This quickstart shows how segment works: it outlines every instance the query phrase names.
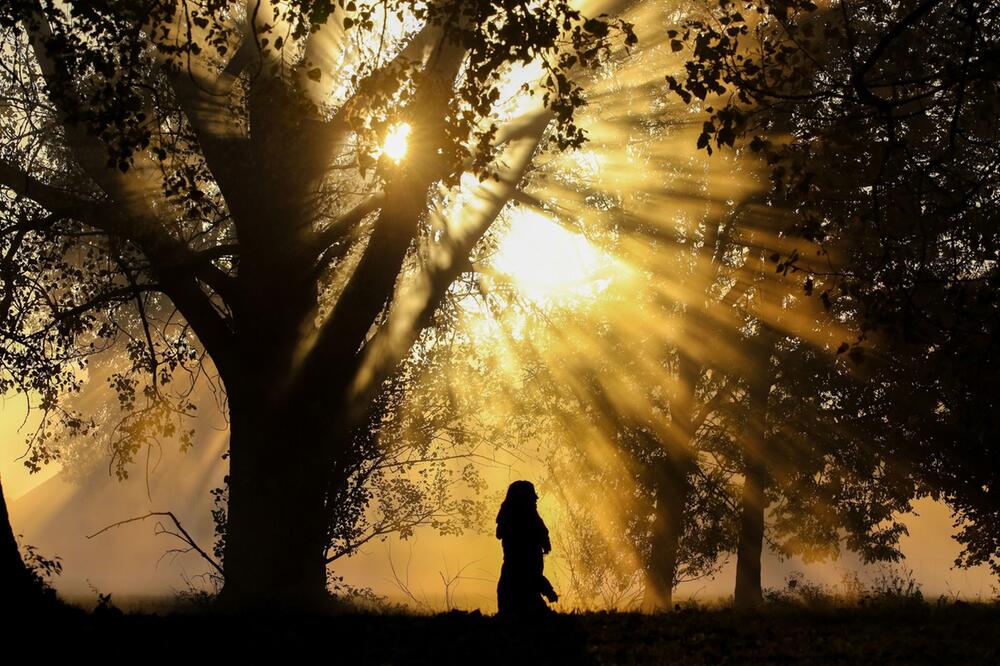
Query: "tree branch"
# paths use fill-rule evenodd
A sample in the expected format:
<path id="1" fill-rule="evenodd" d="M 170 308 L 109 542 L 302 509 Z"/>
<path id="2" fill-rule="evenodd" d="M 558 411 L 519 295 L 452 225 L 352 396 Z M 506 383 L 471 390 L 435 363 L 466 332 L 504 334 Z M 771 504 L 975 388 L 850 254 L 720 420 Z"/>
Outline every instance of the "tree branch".
<path id="1" fill-rule="evenodd" d="M 859 69 L 851 76 L 851 82 L 861 99 L 884 112 L 891 105 L 889 101 L 874 94 L 865 81 L 865 77 L 881 58 L 886 50 L 901 34 L 914 25 L 926 14 L 935 8 L 943 0 L 922 0 L 924 1 L 906 16 L 895 24 L 884 34 L 882 38 Z"/>
<path id="2" fill-rule="evenodd" d="M 191 250 L 186 244 L 171 237 L 161 228 L 157 230 L 153 225 L 124 216 L 112 202 L 88 200 L 66 191 L 44 183 L 16 166 L 0 160 L 0 185 L 8 187 L 18 195 L 36 202 L 50 212 L 61 217 L 75 219 L 108 235 L 130 241 L 140 248 L 151 264 L 159 270 L 183 272 L 190 271 L 224 298 L 230 298 L 234 295 L 231 278 L 212 264 L 211 259 L 231 253 L 235 246 L 225 245 L 199 252 Z"/>
<path id="3" fill-rule="evenodd" d="M 139 522 L 152 517 L 167 517 L 171 519 L 181 534 L 179 538 L 194 550 L 216 570 L 220 575 L 224 575 L 223 568 L 197 544 L 191 536 L 183 527 L 180 522 L 173 513 L 169 512 L 151 512 L 144 515 L 123 520 L 109 525 L 94 533 L 87 536 L 90 539 L 110 530 L 130 523 Z"/>
<path id="4" fill-rule="evenodd" d="M 375 192 L 346 212 L 322 231 L 316 234 L 308 252 L 310 258 L 319 256 L 334 243 L 344 238 L 349 232 L 351 227 L 357 224 L 370 213 L 381 208 L 385 201 L 385 192 Z"/>
<path id="5" fill-rule="evenodd" d="M 360 260 L 307 353 L 295 383 L 298 389 L 331 384 L 331 370 L 336 369 L 336 385 L 330 387 L 334 394 L 342 393 L 350 384 L 360 361 L 359 351 L 373 325 L 392 298 L 408 252 L 417 233 L 419 221 L 426 211 L 430 186 L 447 174 L 432 157 L 429 163 L 405 163 L 386 188 L 385 200 Z M 426 151 L 434 156 L 443 136 L 448 107 L 440 101 L 440 90 L 453 85 L 465 56 L 465 48 L 454 44 L 441 44 L 439 56 L 430 58 L 434 63 L 424 75 L 416 92 L 414 105 L 426 118 L 419 131 Z"/>
<path id="6" fill-rule="evenodd" d="M 536 114 L 528 124 L 533 131 L 524 133 L 520 139 L 510 142 L 498 162 L 506 165 L 500 174 L 500 181 L 487 181 L 479 185 L 476 192 L 461 209 L 451 216 L 457 223 L 448 238 L 450 243 L 436 248 L 438 256 L 420 272 L 406 288 L 397 290 L 388 320 L 365 347 L 349 396 L 357 404 L 365 404 L 393 372 L 421 333 L 429 324 L 452 284 L 462 273 L 470 269 L 469 254 L 493 223 L 505 205 L 517 195 L 520 183 L 529 167 L 533 156 L 551 119 L 548 110 Z"/>
<path id="7" fill-rule="evenodd" d="M 47 328 L 51 328 L 57 323 L 69 320 L 82 315 L 90 311 L 114 302 L 119 302 L 123 303 L 138 297 L 147 292 L 157 292 L 164 293 L 161 286 L 153 284 L 135 284 L 108 291 L 97 295 L 86 302 L 54 314 L 53 321 Z"/>
<path id="8" fill-rule="evenodd" d="M 6 187 L 19 196 L 34 201 L 49 211 L 65 217 L 71 217 L 77 219 L 95 214 L 101 203 L 82 198 L 70 192 L 44 183 L 20 168 L 0 159 L 0 186 Z"/>

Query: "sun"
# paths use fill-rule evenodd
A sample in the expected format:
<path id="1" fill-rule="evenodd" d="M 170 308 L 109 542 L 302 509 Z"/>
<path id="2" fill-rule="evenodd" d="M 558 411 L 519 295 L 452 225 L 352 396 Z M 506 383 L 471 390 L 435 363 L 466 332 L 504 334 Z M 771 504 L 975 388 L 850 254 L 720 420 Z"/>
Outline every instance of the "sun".
<path id="1" fill-rule="evenodd" d="M 500 242 L 499 247 L 491 262 L 494 269 L 510 278 L 523 296 L 537 304 L 551 304 L 595 297 L 608 286 L 612 259 L 589 242 L 581 235 L 565 228 L 544 214 L 530 209 L 518 208 L 509 219 L 509 229 Z"/>
<path id="2" fill-rule="evenodd" d="M 382 149 L 382 153 L 394 162 L 398 164 L 406 154 L 408 146 L 408 139 L 412 129 L 409 123 L 398 123 L 391 128 L 387 134 L 383 143 Z"/>

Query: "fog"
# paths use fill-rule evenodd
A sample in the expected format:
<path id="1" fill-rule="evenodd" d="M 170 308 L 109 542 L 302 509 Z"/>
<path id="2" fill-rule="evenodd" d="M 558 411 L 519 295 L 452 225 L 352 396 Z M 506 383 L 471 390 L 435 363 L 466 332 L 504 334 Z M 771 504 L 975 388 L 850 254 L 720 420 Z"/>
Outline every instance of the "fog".
<path id="1" fill-rule="evenodd" d="M 115 528 L 89 540 L 87 536 L 115 522 L 155 511 L 172 511 L 200 545 L 210 546 L 214 538 L 210 490 L 221 484 L 227 466 L 221 458 L 228 438 L 221 421 L 199 424 L 196 445 L 186 453 L 164 445 L 162 460 L 149 471 L 148 495 L 145 475 L 140 471 L 121 483 L 111 476 L 106 465 L 97 465 L 82 479 L 68 480 L 55 463 L 38 474 L 29 474 L 17 458 L 22 452 L 24 409 L 10 399 L 3 404 L 2 472 L 14 531 L 45 556 L 62 558 L 63 574 L 51 582 L 64 597 L 91 608 L 96 602 L 96 593 L 111 594 L 119 604 L 148 604 L 196 589 L 207 589 L 208 566 L 196 553 L 171 553 L 183 545 L 168 535 L 157 533 L 156 518 Z M 335 564 L 334 573 L 351 586 L 369 589 L 387 601 L 424 612 L 455 608 L 493 612 L 496 608 L 496 587 L 502 556 L 491 519 L 477 531 L 458 536 L 440 536 L 429 528 L 419 528 L 409 540 L 395 537 L 365 545 L 358 554 Z M 984 567 L 962 570 L 951 566 L 958 552 L 948 507 L 924 498 L 915 503 L 916 513 L 905 520 L 911 534 L 902 540 L 903 562 L 896 565 L 865 566 L 849 552 L 837 561 L 806 564 L 797 558 L 781 560 L 767 550 L 761 567 L 764 588 L 783 588 L 789 575 L 799 571 L 807 581 L 837 586 L 847 572 L 870 582 L 883 573 L 910 570 L 929 600 L 944 595 L 950 598 L 987 599 L 995 595 L 995 580 Z M 709 603 L 731 596 L 735 556 L 712 577 L 679 585 L 677 599 Z M 558 502 L 541 486 L 539 509 L 553 534 L 554 550 L 546 561 L 546 571 L 558 591 L 568 591 L 567 563 L 559 550 Z M 490 493 L 500 493 L 509 481 L 524 477 L 516 466 L 492 477 Z M 558 607 L 568 611 L 576 605 L 572 595 L 565 595 Z"/>

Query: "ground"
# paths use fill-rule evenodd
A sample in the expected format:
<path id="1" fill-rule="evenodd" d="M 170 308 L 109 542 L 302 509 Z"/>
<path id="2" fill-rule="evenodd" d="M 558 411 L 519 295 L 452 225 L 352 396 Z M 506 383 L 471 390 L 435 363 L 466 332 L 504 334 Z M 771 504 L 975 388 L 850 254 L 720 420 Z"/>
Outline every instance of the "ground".
<path id="1" fill-rule="evenodd" d="M 123 614 L 116 610 L 22 613 L 14 619 L 11 640 L 27 651 L 53 656 L 55 652 L 119 659 L 167 659 L 188 663 L 252 656 L 255 661 L 278 656 L 284 664 L 311 661 L 344 664 L 695 664 L 756 663 L 909 664 L 925 663 L 1000 664 L 1000 606 L 993 604 L 917 604 L 895 607 L 810 608 L 778 604 L 752 614 L 723 609 L 685 609 L 660 616 L 622 613 L 565 614 L 528 622 L 514 622 L 480 614 L 455 612 L 430 616 L 358 613 L 302 616 L 220 615 L 192 612 Z"/>

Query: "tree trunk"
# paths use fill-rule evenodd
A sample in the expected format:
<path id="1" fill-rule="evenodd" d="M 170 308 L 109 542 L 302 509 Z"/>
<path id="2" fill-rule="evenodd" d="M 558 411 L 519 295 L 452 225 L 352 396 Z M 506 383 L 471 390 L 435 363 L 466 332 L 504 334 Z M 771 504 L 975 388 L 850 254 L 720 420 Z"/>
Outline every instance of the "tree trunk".
<path id="1" fill-rule="evenodd" d="M 733 606 L 739 609 L 753 609 L 762 603 L 761 569 L 766 502 L 765 493 L 768 480 L 767 462 L 768 458 L 766 423 L 768 397 L 774 380 L 774 372 L 770 362 L 774 343 L 772 333 L 766 329 L 760 334 L 758 363 L 754 364 L 754 373 L 750 380 L 749 395 L 749 426 L 743 444 L 744 480 L 737 551 L 737 567 Z"/>
<path id="2" fill-rule="evenodd" d="M 648 612 L 672 609 L 672 592 L 676 576 L 681 535 L 683 531 L 683 517 L 691 487 L 690 479 L 691 467 L 690 459 L 664 459 L 657 471 L 657 482 L 656 503 L 649 554 L 646 570 L 646 584 L 643 601 L 643 609 Z"/>
<path id="3" fill-rule="evenodd" d="M 764 466 L 760 464 L 747 464 L 741 502 L 741 513 L 737 557 L 737 568 L 734 601 L 734 606 L 739 609 L 752 609 L 762 604 L 761 563 L 763 549 L 766 473 Z"/>
<path id="4" fill-rule="evenodd" d="M 230 447 L 229 500 L 224 555 L 225 585 L 219 600 L 223 607 L 243 610 L 252 609 L 312 610 L 321 608 L 328 602 L 325 558 L 328 530 L 326 499 L 331 443 L 336 436 L 335 428 L 336 418 L 309 406 L 316 401 L 282 401 L 283 407 L 246 397 L 243 390 L 236 400 L 230 399 L 231 438 Z"/>
<path id="5" fill-rule="evenodd" d="M 6 500 L 3 496 L 2 482 L 0 482 L 0 587 L 8 601 L 22 602 L 35 596 L 41 596 L 39 590 L 21 557 L 13 530 L 9 520 Z"/>
<path id="6" fill-rule="evenodd" d="M 662 445 L 667 450 L 655 472 L 656 506 L 652 530 L 650 558 L 646 568 L 647 579 L 642 608 L 648 612 L 672 609 L 672 592 L 677 573 L 680 542 L 684 527 L 684 517 L 691 488 L 691 475 L 697 462 L 692 445 L 694 441 L 693 406 L 697 383 L 701 374 L 701 367 L 691 356 L 681 352 L 678 361 L 678 375 L 681 386 L 671 405 L 672 434 Z"/>

